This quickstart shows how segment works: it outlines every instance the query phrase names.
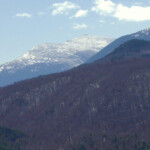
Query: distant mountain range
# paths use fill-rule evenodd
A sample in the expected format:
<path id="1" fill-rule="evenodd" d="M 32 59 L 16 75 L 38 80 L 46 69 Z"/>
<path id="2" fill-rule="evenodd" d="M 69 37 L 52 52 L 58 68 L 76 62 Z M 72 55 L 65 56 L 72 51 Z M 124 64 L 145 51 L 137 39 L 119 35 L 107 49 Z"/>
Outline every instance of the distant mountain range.
<path id="1" fill-rule="evenodd" d="M 65 72 L 56 74 L 43 76 L 14 84 L 0 89 L 0 124 L 11 128 L 15 128 L 26 134 L 29 139 L 21 150 L 43 150 L 47 149 L 58 150 L 150 150 L 150 69 L 150 41 L 138 40 L 130 40 L 121 45 L 102 59 L 92 63 L 83 65 Z"/>
<path id="2" fill-rule="evenodd" d="M 123 36 L 115 40 L 111 43 L 96 54 L 89 59 L 86 63 L 90 63 L 102 58 L 113 51 L 114 50 L 119 46 L 125 42 L 132 39 L 139 39 L 146 40 L 150 41 L 150 28 L 148 29 L 142 30 L 140 31 L 129 35 Z"/>
<path id="3" fill-rule="evenodd" d="M 98 52 L 103 48 L 114 40 L 114 39 L 95 36 L 94 36 L 85 35 L 78 38 L 76 38 L 70 41 L 68 41 L 62 44 L 52 44 L 50 43 L 37 46 L 33 48 L 21 57 L 11 62 L 6 63 L 2 65 L 0 65 L 0 86 L 4 86 L 18 81 L 34 77 L 41 75 L 51 74 L 52 73 L 61 72 L 80 65 L 87 61 L 89 58 Z"/>

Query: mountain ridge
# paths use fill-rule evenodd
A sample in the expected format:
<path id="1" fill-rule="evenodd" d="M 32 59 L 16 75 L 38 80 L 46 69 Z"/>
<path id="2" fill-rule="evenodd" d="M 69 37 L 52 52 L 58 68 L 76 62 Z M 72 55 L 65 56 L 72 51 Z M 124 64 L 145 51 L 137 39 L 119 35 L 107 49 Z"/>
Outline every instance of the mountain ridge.
<path id="1" fill-rule="evenodd" d="M 119 38 L 115 40 L 104 48 L 99 52 L 90 58 L 86 63 L 91 63 L 106 56 L 106 55 L 110 53 L 119 46 L 124 43 L 128 41 L 133 39 L 146 40 L 150 41 L 150 28 L 148 28 L 143 30 L 142 30 L 135 33 L 130 34 L 128 35 L 122 36 Z"/>
<path id="2" fill-rule="evenodd" d="M 114 50 L 114 51 L 107 55 L 103 58 L 100 60 L 109 61 L 113 61 L 123 59 L 137 58 L 140 57 L 150 57 L 150 41 L 135 39 L 131 39 L 133 40 L 130 40 L 122 44 L 118 47 L 115 49 Z"/>

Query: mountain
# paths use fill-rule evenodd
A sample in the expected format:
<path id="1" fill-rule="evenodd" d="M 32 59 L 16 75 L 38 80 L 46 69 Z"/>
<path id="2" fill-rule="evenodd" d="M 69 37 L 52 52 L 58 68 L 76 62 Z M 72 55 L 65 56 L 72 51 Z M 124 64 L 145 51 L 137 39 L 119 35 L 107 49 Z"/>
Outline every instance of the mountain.
<path id="1" fill-rule="evenodd" d="M 103 59 L 90 64 L 83 65 L 65 72 L 43 76 L 17 83 L 0 89 L 0 125 L 20 130 L 27 135 L 30 139 L 22 150 L 41 150 L 45 149 L 62 150 L 97 150 L 101 149 L 106 150 L 150 150 L 150 144 L 150 94 L 150 42 L 138 40 L 131 40 L 121 45 Z"/>
<path id="2" fill-rule="evenodd" d="M 0 65 L 0 86 L 4 86 L 18 81 L 34 77 L 41 75 L 49 74 L 64 71 L 77 66 L 83 63 L 92 56 L 111 42 L 113 41 L 113 39 L 94 36 L 85 35 L 79 38 L 76 38 L 70 41 L 68 41 L 62 44 L 45 44 L 38 46 L 34 47 L 33 49 L 29 51 L 21 57 L 11 62 L 5 63 L 7 64 Z"/>
<path id="3" fill-rule="evenodd" d="M 90 63 L 102 58 L 113 51 L 114 50 L 120 45 L 129 40 L 134 39 L 139 39 L 146 40 L 150 41 L 150 28 L 148 29 L 142 30 L 140 31 L 129 35 L 123 36 L 115 40 L 111 43 L 105 47 L 100 51 L 89 59 L 88 59 L 86 63 Z"/>

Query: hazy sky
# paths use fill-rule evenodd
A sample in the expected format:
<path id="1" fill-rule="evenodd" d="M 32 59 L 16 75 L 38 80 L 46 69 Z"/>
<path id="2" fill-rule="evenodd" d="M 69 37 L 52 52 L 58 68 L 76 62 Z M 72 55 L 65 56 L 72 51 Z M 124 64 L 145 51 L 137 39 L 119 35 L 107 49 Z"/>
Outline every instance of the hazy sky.
<path id="1" fill-rule="evenodd" d="M 84 34 L 95 35 L 106 37 L 114 37 L 116 38 L 123 35 L 135 32 L 142 29 L 150 27 L 150 0 L 141 0 L 126 0 L 123 1 L 119 0 L 67 0 L 69 1 L 61 0 L 0 0 L 0 42 L 0 64 L 14 59 L 20 56 L 30 49 L 34 46 L 45 43 L 54 42 L 63 42 L 71 39 L 75 37 L 78 37 Z"/>

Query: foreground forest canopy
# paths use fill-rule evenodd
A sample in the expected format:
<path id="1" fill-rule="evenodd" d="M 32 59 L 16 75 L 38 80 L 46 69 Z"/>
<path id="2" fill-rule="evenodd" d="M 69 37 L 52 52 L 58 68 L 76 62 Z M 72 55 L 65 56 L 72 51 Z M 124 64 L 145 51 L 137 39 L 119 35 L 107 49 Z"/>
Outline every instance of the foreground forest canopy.
<path id="1" fill-rule="evenodd" d="M 15 130 L 5 127 L 0 126 L 0 150 L 20 150 L 21 146 L 22 145 L 24 141 L 22 140 L 27 136 L 21 132 L 17 130 Z"/>

